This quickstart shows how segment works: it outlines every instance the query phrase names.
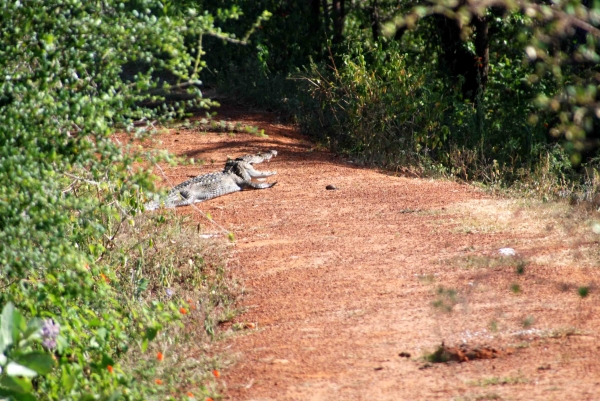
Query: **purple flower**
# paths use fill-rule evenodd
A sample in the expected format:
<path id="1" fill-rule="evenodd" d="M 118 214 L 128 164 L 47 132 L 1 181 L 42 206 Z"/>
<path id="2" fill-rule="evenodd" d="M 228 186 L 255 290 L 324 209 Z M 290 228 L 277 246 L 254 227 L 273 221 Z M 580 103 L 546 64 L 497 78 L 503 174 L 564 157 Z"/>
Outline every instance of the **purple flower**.
<path id="1" fill-rule="evenodd" d="M 42 342 L 42 344 L 45 348 L 50 350 L 55 348 L 56 346 L 56 340 L 52 339 L 44 339 Z"/>
<path id="2" fill-rule="evenodd" d="M 167 288 L 166 290 L 166 294 L 170 299 L 173 296 L 174 292 L 169 288 Z"/>
<path id="3" fill-rule="evenodd" d="M 56 323 L 51 319 L 46 319 L 43 324 L 41 331 L 42 341 L 43 346 L 48 349 L 52 349 L 56 347 L 56 339 L 60 331 L 60 324 Z"/>

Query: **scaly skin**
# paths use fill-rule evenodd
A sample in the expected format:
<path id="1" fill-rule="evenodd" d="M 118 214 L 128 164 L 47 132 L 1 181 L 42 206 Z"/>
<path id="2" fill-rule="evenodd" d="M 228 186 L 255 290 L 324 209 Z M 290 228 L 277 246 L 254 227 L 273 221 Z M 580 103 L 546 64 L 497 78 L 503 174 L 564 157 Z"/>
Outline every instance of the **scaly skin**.
<path id="1" fill-rule="evenodd" d="M 269 162 L 271 158 L 277 155 L 277 150 L 269 150 L 269 151 L 256 154 L 250 154 L 240 157 L 236 158 L 235 161 L 241 161 L 246 162 L 252 164 L 257 164 L 261 163 L 265 161 Z"/>
<path id="2" fill-rule="evenodd" d="M 252 178 L 265 178 L 276 174 L 276 172 L 265 171 L 261 172 L 254 169 L 251 164 L 268 161 L 277 154 L 277 151 L 273 150 L 268 152 L 262 153 L 255 155 L 248 155 L 232 160 L 227 161 L 225 168 L 222 172 L 211 173 L 195 177 L 180 184 L 173 188 L 168 194 L 166 199 L 161 203 L 154 201 L 150 202 L 145 205 L 145 210 L 154 210 L 160 207 L 164 202 L 164 207 L 169 208 L 188 205 L 197 203 L 231 193 L 247 189 L 263 189 L 273 187 L 277 182 L 271 184 L 265 183 L 257 183 L 251 182 Z"/>

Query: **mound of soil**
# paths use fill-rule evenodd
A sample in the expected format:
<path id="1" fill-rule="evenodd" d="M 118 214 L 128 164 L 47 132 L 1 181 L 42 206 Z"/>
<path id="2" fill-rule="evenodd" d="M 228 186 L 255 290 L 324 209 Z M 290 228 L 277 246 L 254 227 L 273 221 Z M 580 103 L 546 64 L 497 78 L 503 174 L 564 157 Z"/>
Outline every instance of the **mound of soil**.
<path id="1" fill-rule="evenodd" d="M 427 358 L 432 362 L 440 363 L 451 362 L 458 362 L 460 363 L 483 359 L 495 359 L 507 355 L 511 355 L 515 350 L 511 348 L 503 349 L 496 348 L 489 346 L 472 346 L 468 344 L 462 344 L 457 347 L 448 346 L 442 343 L 438 349 Z"/>

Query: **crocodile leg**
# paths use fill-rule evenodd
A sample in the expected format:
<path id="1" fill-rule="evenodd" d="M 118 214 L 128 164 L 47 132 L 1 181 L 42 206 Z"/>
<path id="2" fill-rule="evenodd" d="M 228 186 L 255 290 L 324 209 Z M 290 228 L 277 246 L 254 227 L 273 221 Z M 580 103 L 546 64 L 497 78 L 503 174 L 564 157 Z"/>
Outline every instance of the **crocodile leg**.
<path id="1" fill-rule="evenodd" d="M 242 184 L 244 189 L 248 188 L 259 189 L 263 189 L 270 188 L 276 185 L 277 183 L 278 182 L 270 183 L 257 183 L 249 181 L 246 181 Z"/>
<path id="2" fill-rule="evenodd" d="M 253 178 L 265 178 L 276 174 L 276 172 L 266 171 L 259 171 L 254 169 L 252 165 L 248 162 L 240 161 L 228 161 L 224 169 L 224 173 L 229 173 L 234 174 L 246 181 L 249 181 Z"/>

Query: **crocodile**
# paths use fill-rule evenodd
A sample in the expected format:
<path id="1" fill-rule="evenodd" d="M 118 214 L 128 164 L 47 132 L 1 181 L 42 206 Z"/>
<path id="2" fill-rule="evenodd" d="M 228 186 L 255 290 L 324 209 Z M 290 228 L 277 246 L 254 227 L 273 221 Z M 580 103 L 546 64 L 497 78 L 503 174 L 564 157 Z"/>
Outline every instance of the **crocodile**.
<path id="1" fill-rule="evenodd" d="M 264 161 L 270 161 L 271 158 L 277 155 L 277 150 L 272 150 L 267 152 L 247 155 L 234 159 L 229 159 L 226 163 L 223 173 L 233 173 L 246 181 L 250 181 L 252 178 L 261 179 L 277 174 L 276 172 L 264 171 L 258 171 L 253 168 L 252 164 L 262 163 Z"/>
<path id="2" fill-rule="evenodd" d="M 224 195 L 246 189 L 264 189 L 272 187 L 278 183 L 254 183 L 252 179 L 262 179 L 276 174 L 276 172 L 255 170 L 252 164 L 257 164 L 266 161 L 277 155 L 277 151 L 272 150 L 264 153 L 247 155 L 234 159 L 228 160 L 223 171 L 200 175 L 177 185 L 168 193 L 166 199 L 162 201 L 151 201 L 145 205 L 145 210 L 156 210 L 162 205 L 167 208 L 190 205 L 194 203 L 198 203 Z"/>

